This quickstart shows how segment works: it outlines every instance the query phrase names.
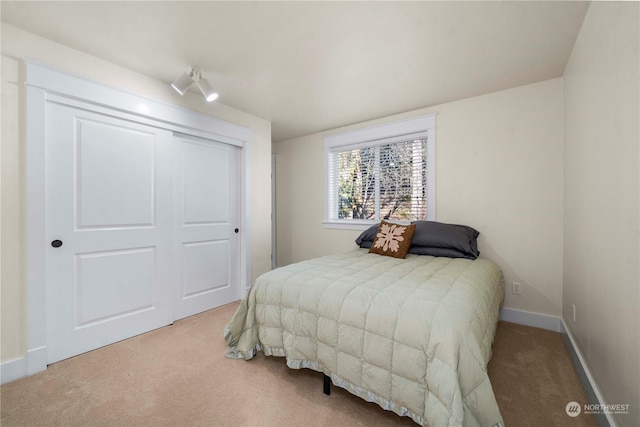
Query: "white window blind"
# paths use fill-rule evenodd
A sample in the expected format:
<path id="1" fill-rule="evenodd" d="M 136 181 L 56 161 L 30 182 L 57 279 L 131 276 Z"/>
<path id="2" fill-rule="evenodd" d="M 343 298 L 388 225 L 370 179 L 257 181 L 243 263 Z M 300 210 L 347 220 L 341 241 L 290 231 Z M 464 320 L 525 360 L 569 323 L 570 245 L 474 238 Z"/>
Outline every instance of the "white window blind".
<path id="1" fill-rule="evenodd" d="M 342 220 L 367 220 L 371 221 L 388 220 L 423 220 L 427 218 L 428 202 L 428 175 L 427 171 L 428 157 L 428 137 L 357 148 L 346 147 L 329 150 L 329 186 L 331 197 L 331 219 Z"/>
<path id="2" fill-rule="evenodd" d="M 324 224 L 328 227 L 351 228 L 362 228 L 381 220 L 401 221 L 435 220 L 435 114 L 428 115 L 332 135 L 325 138 L 326 192 L 326 214 Z"/>

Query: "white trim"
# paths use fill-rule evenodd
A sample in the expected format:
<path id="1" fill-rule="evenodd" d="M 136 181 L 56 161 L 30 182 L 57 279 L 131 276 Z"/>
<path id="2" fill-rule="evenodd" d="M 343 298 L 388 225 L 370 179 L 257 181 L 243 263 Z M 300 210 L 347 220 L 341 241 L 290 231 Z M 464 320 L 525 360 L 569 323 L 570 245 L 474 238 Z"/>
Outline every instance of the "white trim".
<path id="1" fill-rule="evenodd" d="M 251 129 L 179 107 L 152 100 L 57 70 L 31 60 L 23 60 L 25 65 L 26 103 L 26 115 L 27 249 L 27 260 L 29 267 L 26 273 L 27 289 L 28 351 L 26 358 L 11 362 L 2 368 L 9 377 L 30 375 L 46 369 L 46 289 L 45 266 L 46 217 L 45 196 L 46 181 L 45 168 L 45 126 L 47 102 L 63 103 L 94 110 L 110 109 L 111 113 L 154 126 L 238 146 L 242 148 L 241 167 L 241 226 L 244 231 L 241 237 L 240 276 L 239 297 L 251 276 L 250 198 L 250 147 Z"/>
<path id="2" fill-rule="evenodd" d="M 322 222 L 324 228 L 332 229 L 355 230 L 365 230 L 374 225 L 379 223 L 377 221 L 361 220 L 327 220 Z"/>
<path id="3" fill-rule="evenodd" d="M 581 368 L 585 375 L 586 379 L 591 387 L 599 404 L 605 404 L 606 400 L 604 398 L 593 376 L 590 371 L 583 355 L 573 335 L 563 319 L 561 319 L 563 331 L 568 337 L 571 345 L 577 357 L 580 367 L 575 369 Z M 612 416 L 608 411 L 604 413 L 608 422 L 611 427 L 617 427 L 617 424 Z"/>
<path id="4" fill-rule="evenodd" d="M 43 347 L 28 351 L 27 356 L 5 362 L 0 365 L 0 384 L 5 384 L 42 371 L 46 368 L 46 347 Z"/>
<path id="5" fill-rule="evenodd" d="M 437 204 L 436 203 L 437 180 L 436 167 L 436 143 L 435 120 L 435 113 L 433 126 L 428 131 L 427 156 L 427 188 L 433 190 L 427 192 L 427 220 L 432 221 L 436 221 Z"/>
<path id="6" fill-rule="evenodd" d="M 26 93 L 26 103 L 27 107 L 26 116 L 26 171 L 27 205 L 26 209 L 27 229 L 27 259 L 28 267 L 26 272 L 27 290 L 28 349 L 46 348 L 46 326 L 45 247 L 44 243 L 46 238 L 45 177 L 45 149 L 44 145 L 46 92 L 42 89 L 28 87 Z M 37 371 L 46 369 L 46 361 L 44 365 L 33 368 Z"/>
<path id="7" fill-rule="evenodd" d="M 436 221 L 436 134 L 435 130 L 436 120 L 436 113 L 425 115 L 338 133 L 326 136 L 323 140 L 324 146 L 324 173 L 325 177 L 324 190 L 324 198 L 325 202 L 323 220 L 323 228 L 362 230 L 368 228 L 363 226 L 363 222 L 355 222 L 358 220 L 339 220 L 332 218 L 335 206 L 330 199 L 331 191 L 329 187 L 331 165 L 329 160 L 330 154 L 342 150 L 357 149 L 374 145 L 385 144 L 415 139 L 427 138 L 427 186 L 432 191 L 427 191 L 427 220 Z M 378 221 L 372 221 L 370 225 Z"/>
<path id="8" fill-rule="evenodd" d="M 65 96 L 87 101 L 98 106 L 102 106 L 136 115 L 142 118 L 147 117 L 156 123 L 161 122 L 168 124 L 178 125 L 184 128 L 206 132 L 223 137 L 244 141 L 250 141 L 251 129 L 177 106 L 163 103 L 98 83 L 48 66 L 39 62 L 27 59 L 22 59 L 26 65 L 26 82 L 28 86 L 45 89 L 48 94 L 56 93 Z"/>
<path id="9" fill-rule="evenodd" d="M 205 131 L 186 127 L 177 123 L 172 123 L 164 121 L 159 121 L 141 114 L 133 114 L 121 111 L 119 108 L 107 107 L 103 107 L 92 102 L 88 103 L 75 99 L 47 92 L 46 98 L 47 102 L 59 104 L 98 113 L 105 116 L 128 120 L 129 121 L 171 131 L 177 134 L 191 136 L 223 143 L 240 147 L 244 146 L 244 141 L 236 138 L 231 138 Z M 188 116 L 188 109 L 180 113 Z M 145 103 L 145 111 L 149 108 Z"/>
<path id="10" fill-rule="evenodd" d="M 241 157 L 240 173 L 241 179 L 240 198 L 241 202 L 240 213 L 241 230 L 240 243 L 240 286 L 238 292 L 239 299 L 243 298 L 245 294 L 242 288 L 251 286 L 252 276 L 252 259 L 251 254 L 252 249 L 250 231 L 251 233 L 251 212 L 252 208 L 251 197 L 251 145 L 247 144 L 242 148 Z"/>
<path id="11" fill-rule="evenodd" d="M 271 241 L 271 268 L 274 269 L 277 267 L 277 243 L 276 239 L 277 231 L 277 227 L 276 186 L 276 178 L 277 158 L 275 154 L 272 154 L 271 171 Z"/>
<path id="12" fill-rule="evenodd" d="M 27 375 L 32 375 L 42 371 L 46 369 L 47 359 L 46 346 L 42 346 L 42 347 L 31 349 L 27 352 Z"/>
<path id="13" fill-rule="evenodd" d="M 435 113 L 392 122 L 363 128 L 351 131 L 337 133 L 328 136 L 324 138 L 325 147 L 331 148 L 372 141 L 375 141 L 383 139 L 409 135 L 435 128 Z"/>
<path id="14" fill-rule="evenodd" d="M 27 357 L 16 359 L 2 363 L 0 366 L 0 384 L 4 385 L 5 384 L 14 381 L 23 377 L 27 376 Z"/>
<path id="15" fill-rule="evenodd" d="M 499 319 L 503 321 L 519 324 L 562 333 L 564 330 L 560 317 L 551 315 L 504 307 L 500 310 Z"/>

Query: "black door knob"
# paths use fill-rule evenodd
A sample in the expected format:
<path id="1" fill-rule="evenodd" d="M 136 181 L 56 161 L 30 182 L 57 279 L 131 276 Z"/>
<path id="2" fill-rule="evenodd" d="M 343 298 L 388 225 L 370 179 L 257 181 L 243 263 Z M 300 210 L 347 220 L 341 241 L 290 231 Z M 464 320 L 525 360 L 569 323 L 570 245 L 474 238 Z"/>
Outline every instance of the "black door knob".
<path id="1" fill-rule="evenodd" d="M 51 246 L 55 248 L 62 246 L 63 242 L 60 240 L 54 240 L 51 242 Z"/>
<path id="2" fill-rule="evenodd" d="M 236 234 L 240 231 L 239 230 L 238 228 L 235 228 L 234 231 Z"/>

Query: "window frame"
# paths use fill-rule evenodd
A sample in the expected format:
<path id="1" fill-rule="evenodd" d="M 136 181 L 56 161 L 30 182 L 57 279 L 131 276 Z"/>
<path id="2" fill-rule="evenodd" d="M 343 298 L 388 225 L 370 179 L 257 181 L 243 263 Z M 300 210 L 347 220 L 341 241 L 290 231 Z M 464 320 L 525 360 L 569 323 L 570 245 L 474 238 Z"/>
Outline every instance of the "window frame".
<path id="1" fill-rule="evenodd" d="M 332 208 L 336 204 L 331 202 L 332 190 L 330 186 L 330 154 L 341 149 L 355 149 L 399 142 L 415 139 L 427 138 L 427 220 L 436 221 L 436 198 L 435 193 L 436 189 L 435 130 L 435 113 L 420 116 L 329 135 L 324 138 L 324 158 L 325 180 L 324 186 L 325 196 L 325 203 L 323 224 L 324 228 L 363 230 L 379 222 L 379 220 L 345 219 L 339 219 L 335 217 L 338 212 L 332 212 Z"/>

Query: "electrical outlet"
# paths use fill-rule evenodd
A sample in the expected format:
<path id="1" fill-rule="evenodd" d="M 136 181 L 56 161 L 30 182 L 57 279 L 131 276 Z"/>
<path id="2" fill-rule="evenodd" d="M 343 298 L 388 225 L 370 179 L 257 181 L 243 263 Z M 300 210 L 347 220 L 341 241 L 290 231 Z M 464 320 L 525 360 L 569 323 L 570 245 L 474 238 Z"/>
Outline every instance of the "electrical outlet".
<path id="1" fill-rule="evenodd" d="M 572 304 L 573 316 L 573 322 L 576 322 L 576 308 L 575 304 Z"/>
<path id="2" fill-rule="evenodd" d="M 518 295 L 522 294 L 521 293 L 521 283 L 517 282 L 512 282 L 512 293 Z"/>

